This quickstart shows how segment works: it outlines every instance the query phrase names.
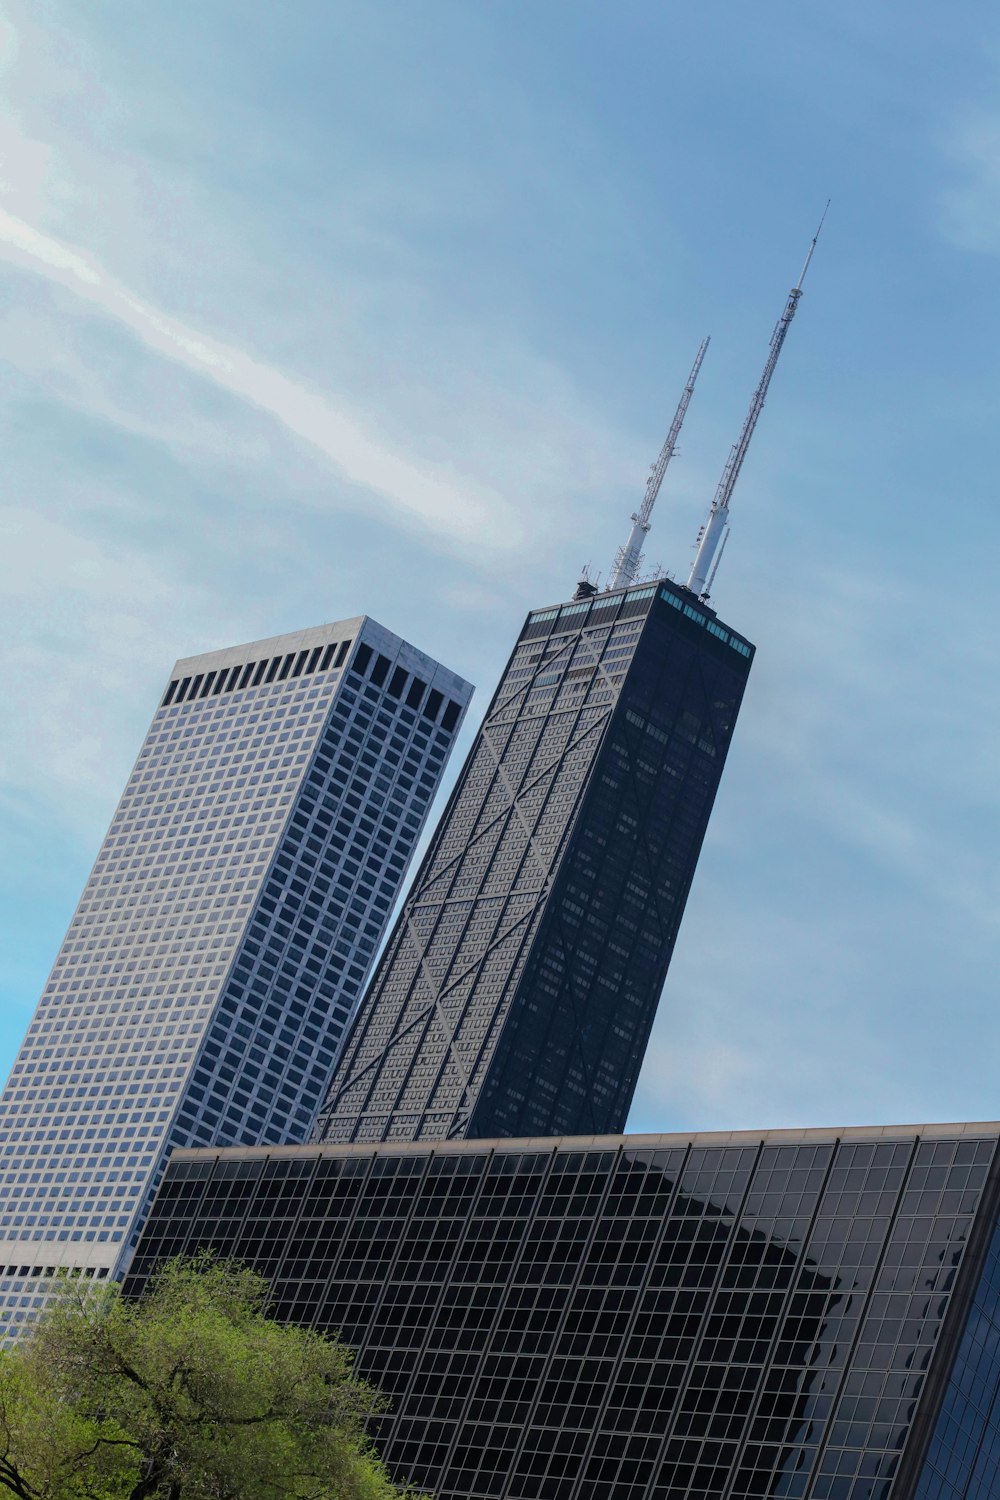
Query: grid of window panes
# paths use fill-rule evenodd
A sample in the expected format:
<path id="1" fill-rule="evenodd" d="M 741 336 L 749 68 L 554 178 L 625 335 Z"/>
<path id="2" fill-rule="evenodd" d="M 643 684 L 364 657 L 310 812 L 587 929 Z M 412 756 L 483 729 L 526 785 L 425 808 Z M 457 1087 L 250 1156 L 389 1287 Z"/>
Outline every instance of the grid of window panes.
<path id="1" fill-rule="evenodd" d="M 915 1500 L 994 1500 L 1000 1492 L 1000 1227 L 996 1228 L 966 1322 L 924 1464 L 914 1492 Z"/>
<path id="2" fill-rule="evenodd" d="M 475 1137 L 608 1133 L 623 1130 L 742 698 L 751 659 L 678 610 L 672 590 L 667 604 L 662 588 L 633 645 L 611 720 L 602 740 L 576 819 L 554 877 L 501 1035 L 490 1042 L 467 1132 Z M 611 653 L 619 636 L 638 629 L 627 617 L 608 635 Z"/>
<path id="3" fill-rule="evenodd" d="M 358 1366 L 393 1402 L 374 1434 L 395 1478 L 448 1500 L 718 1500 L 780 1495 L 795 1500 L 894 1500 L 893 1483 L 996 1150 L 996 1132 L 967 1135 L 929 1126 L 924 1134 L 872 1139 L 869 1132 L 813 1133 L 796 1144 L 765 1136 L 627 1138 L 338 1148 L 174 1158 L 140 1244 L 128 1290 L 137 1291 L 160 1258 L 206 1246 L 249 1262 L 271 1279 L 276 1316 L 343 1334 L 358 1351 Z"/>
<path id="4" fill-rule="evenodd" d="M 333 1057 L 397 893 L 470 693 L 468 685 L 372 621 L 354 620 L 357 637 L 336 639 L 337 625 L 259 644 L 260 663 L 247 662 L 199 673 L 200 658 L 168 686 L 106 837 L 0 1103 L 0 1313 L 9 1328 L 44 1297 L 45 1272 L 65 1263 L 111 1272 L 134 1239 L 170 1145 L 294 1140 L 306 1137 L 330 1075 Z M 277 664 L 270 681 L 251 677 L 267 660 Z"/>
<path id="5" fill-rule="evenodd" d="M 661 584 L 580 601 L 529 616 L 337 1065 L 319 1127 L 323 1140 L 369 1140 L 604 1131 L 622 1128 L 750 666 L 752 648 L 671 585 Z"/>
<path id="6" fill-rule="evenodd" d="M 363 641 L 341 687 L 244 936 L 171 1133 L 172 1145 L 288 1142 L 306 1139 L 329 1080 L 335 1050 L 370 968 L 459 727 L 468 696 L 453 699 Z"/>

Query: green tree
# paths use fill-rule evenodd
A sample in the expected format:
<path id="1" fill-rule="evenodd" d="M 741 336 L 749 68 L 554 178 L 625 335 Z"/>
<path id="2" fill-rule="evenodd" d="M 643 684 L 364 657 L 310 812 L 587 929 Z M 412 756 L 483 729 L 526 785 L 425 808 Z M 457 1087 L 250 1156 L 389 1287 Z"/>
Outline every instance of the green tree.
<path id="1" fill-rule="evenodd" d="M 340 1342 L 308 1330 L 280 1324 L 266 1317 L 267 1282 L 248 1269 L 206 1257 L 166 1264 L 141 1302 L 123 1301 L 116 1287 L 70 1276 L 63 1280 L 53 1302 L 21 1343 L 0 1356 L 0 1490 L 24 1500 L 396 1500 L 397 1492 L 365 1436 L 365 1421 L 383 1405 L 374 1389 L 352 1376 L 350 1352 Z"/>

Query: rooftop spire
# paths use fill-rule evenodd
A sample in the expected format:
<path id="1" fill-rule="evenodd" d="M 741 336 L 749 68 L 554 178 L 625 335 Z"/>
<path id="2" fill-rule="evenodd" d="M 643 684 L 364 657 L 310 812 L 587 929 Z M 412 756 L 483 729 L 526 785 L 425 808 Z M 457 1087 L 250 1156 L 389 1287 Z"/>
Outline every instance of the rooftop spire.
<path id="1" fill-rule="evenodd" d="M 699 371 L 711 339 L 707 336 L 702 342 L 680 399 L 668 434 L 657 460 L 651 467 L 643 503 L 639 511 L 632 514 L 633 526 L 627 542 L 617 553 L 612 568 L 609 588 L 626 587 L 635 582 L 641 564 L 643 543 L 650 529 L 652 511 L 669 462 L 673 456 Z"/>
<path id="2" fill-rule="evenodd" d="M 759 417 L 764 405 L 771 379 L 802 293 L 803 282 L 815 249 L 829 206 L 829 199 L 813 237 L 798 281 L 789 293 L 785 307 L 772 333 L 769 350 L 763 373 L 756 389 L 738 441 L 731 450 L 706 521 L 699 534 L 698 548 L 688 581 L 687 587 L 704 599 L 708 597 L 710 579 L 714 579 L 713 559 L 729 525 L 729 503 Z"/>

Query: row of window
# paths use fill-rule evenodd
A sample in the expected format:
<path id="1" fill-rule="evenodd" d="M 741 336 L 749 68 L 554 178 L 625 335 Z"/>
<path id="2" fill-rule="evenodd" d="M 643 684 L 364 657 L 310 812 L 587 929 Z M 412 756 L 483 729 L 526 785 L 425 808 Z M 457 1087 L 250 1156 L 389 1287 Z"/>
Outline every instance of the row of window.
<path id="1" fill-rule="evenodd" d="M 397 664 L 387 685 L 386 680 L 391 664 L 389 658 L 367 645 L 361 645 L 351 668 L 385 691 L 393 698 L 404 701 L 409 708 L 420 711 L 424 717 L 437 722 L 446 697 L 437 689 L 428 690 L 428 684 L 417 676 L 409 674 L 404 667 Z M 455 729 L 462 711 L 460 703 L 449 699 L 440 720 L 442 729 L 450 733 Z"/>
<path id="2" fill-rule="evenodd" d="M 350 649 L 351 641 L 335 642 L 277 656 L 178 679 L 171 680 L 161 703 L 161 707 L 249 687 L 341 667 Z"/>
<path id="3" fill-rule="evenodd" d="M 97 1268 L 89 1267 L 84 1268 L 45 1266 L 7 1265 L 9 1266 L 0 1266 L 0 1278 L 15 1278 L 22 1279 L 46 1277 L 53 1277 L 68 1268 L 72 1274 L 81 1275 L 86 1278 L 106 1279 L 109 1271 L 104 1267 Z"/>
<path id="4" fill-rule="evenodd" d="M 610 624 L 613 620 L 648 614 L 650 601 L 656 592 L 655 587 L 630 591 L 626 594 L 600 595 L 557 608 L 535 611 L 529 615 L 521 634 L 521 640 L 547 635 L 579 630 L 586 624 L 587 628 Z"/>
<path id="5" fill-rule="evenodd" d="M 730 646 L 743 656 L 749 658 L 752 654 L 752 648 L 743 640 L 730 632 L 716 621 L 692 606 L 671 588 L 661 587 L 659 597 L 675 608 L 681 610 L 684 615 L 705 628 L 716 637 Z"/>
<path id="6" fill-rule="evenodd" d="M 608 596 L 599 595 L 594 599 L 534 612 L 529 615 L 523 636 L 532 636 L 545 633 L 544 626 L 556 621 L 550 628 L 554 633 L 571 627 L 578 628 L 586 611 L 592 610 L 587 623 L 601 623 L 625 600 L 621 613 L 640 613 L 633 607 L 651 598 L 656 591 L 654 587 Z M 667 585 L 659 588 L 659 597 L 698 624 L 746 658 L 752 656 L 752 646 L 690 603 L 681 593 Z"/>

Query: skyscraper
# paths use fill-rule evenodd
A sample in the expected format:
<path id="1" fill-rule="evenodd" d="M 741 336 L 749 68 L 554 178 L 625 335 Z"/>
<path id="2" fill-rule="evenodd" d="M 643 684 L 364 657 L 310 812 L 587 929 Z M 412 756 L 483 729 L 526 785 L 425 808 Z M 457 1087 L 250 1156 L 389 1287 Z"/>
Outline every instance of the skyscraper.
<path id="1" fill-rule="evenodd" d="M 365 979 L 471 694 L 468 683 L 365 616 L 178 662 L 156 712 L 0 1101 L 0 1289 L 0 1305 L 18 1313 L 43 1293 L 34 1273 L 65 1265 L 113 1276 L 126 1261 L 168 1150 L 179 1144 L 295 1141 L 307 1138 L 348 1018 Z"/>
<path id="2" fill-rule="evenodd" d="M 534 611 L 529 614 L 339 1060 L 318 1127 L 322 1139 L 347 1141 L 606 1132 L 622 1130 L 752 661 L 753 647 L 686 588 L 663 580 Z"/>
<path id="3" fill-rule="evenodd" d="M 394 1478 L 447 1500 L 872 1500 L 995 1500 L 1000 1488 L 1000 1125 L 993 1123 L 564 1139 L 394 1143 L 181 1153 L 173 1158 L 134 1264 L 136 1292 L 159 1258 L 208 1246 L 258 1267 L 271 1279 L 275 1316 L 343 1334 L 357 1351 L 358 1369 L 391 1399 L 373 1434 Z"/>
<path id="4" fill-rule="evenodd" d="M 637 582 L 655 501 L 677 442 L 709 341 L 701 344 L 627 542 L 614 559 L 611 588 L 601 593 L 585 578 L 572 601 L 530 613 L 341 1055 L 317 1127 L 318 1138 L 334 1142 L 618 1132 L 623 1129 L 755 650 L 743 636 L 722 623 L 707 602 L 728 533 L 731 499 L 797 308 L 823 220 L 773 332 L 764 369 L 709 509 L 686 586 L 664 579 Z"/>

